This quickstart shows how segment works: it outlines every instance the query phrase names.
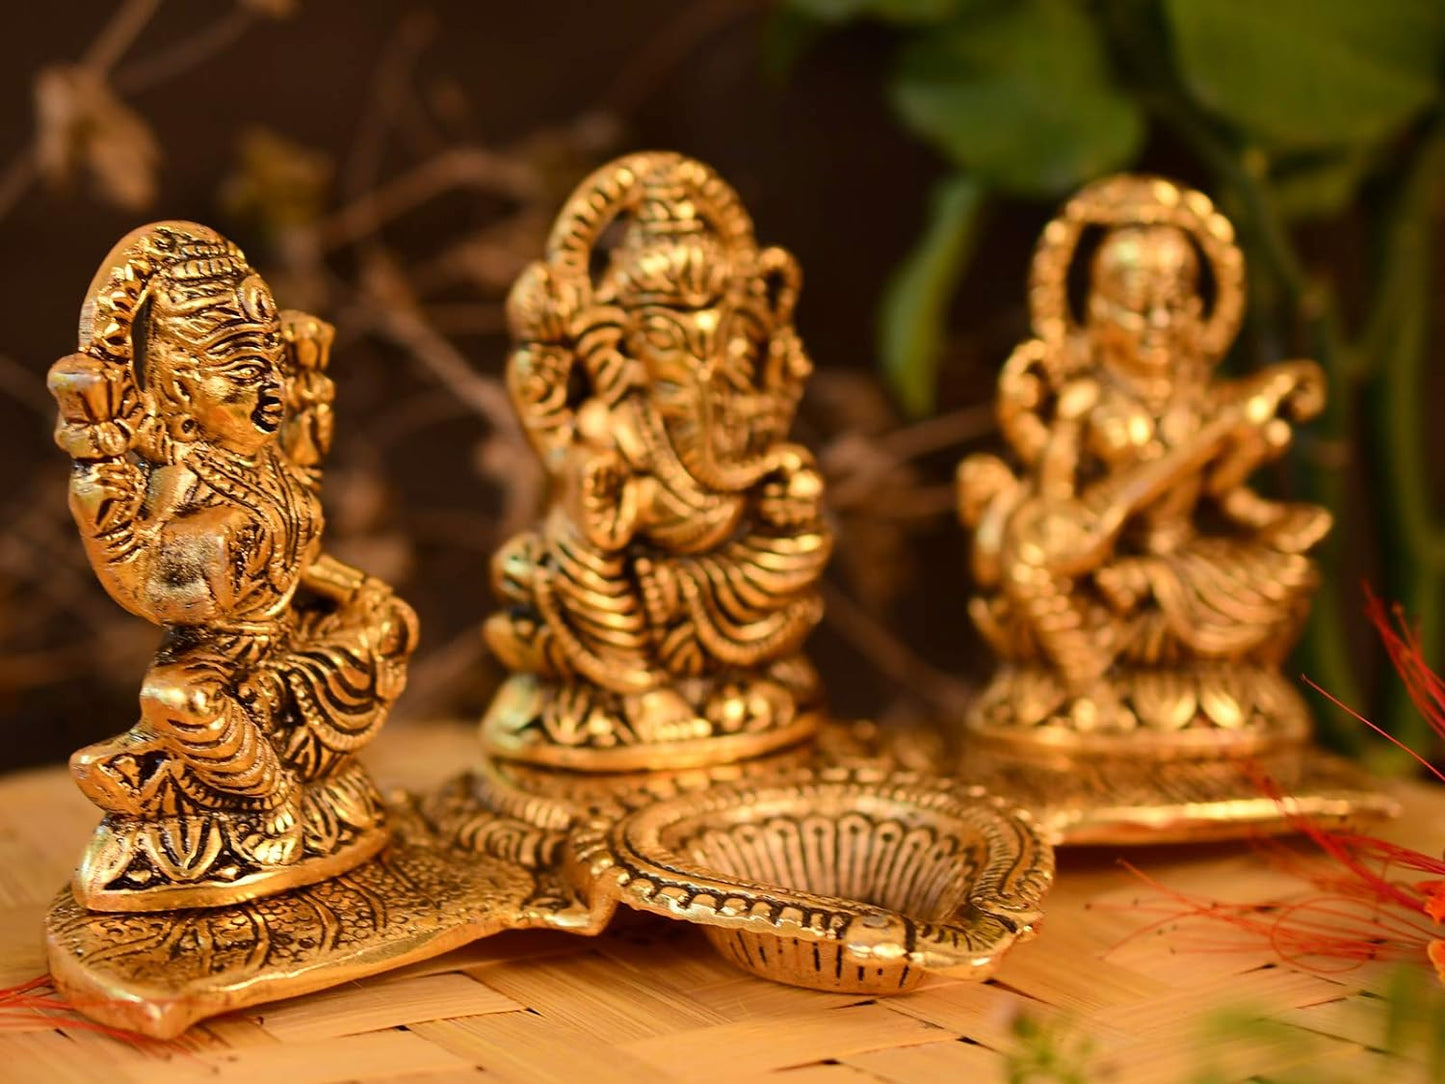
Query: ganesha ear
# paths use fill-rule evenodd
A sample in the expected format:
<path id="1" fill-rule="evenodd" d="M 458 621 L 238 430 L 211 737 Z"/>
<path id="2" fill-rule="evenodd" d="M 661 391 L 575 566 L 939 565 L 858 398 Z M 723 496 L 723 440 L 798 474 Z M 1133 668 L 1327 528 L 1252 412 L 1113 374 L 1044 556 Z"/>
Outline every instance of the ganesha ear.
<path id="1" fill-rule="evenodd" d="M 767 247 L 758 254 L 758 275 L 766 292 L 767 303 L 776 323 L 781 324 L 791 321 L 801 287 L 801 269 L 796 259 L 787 250 L 777 247 Z"/>

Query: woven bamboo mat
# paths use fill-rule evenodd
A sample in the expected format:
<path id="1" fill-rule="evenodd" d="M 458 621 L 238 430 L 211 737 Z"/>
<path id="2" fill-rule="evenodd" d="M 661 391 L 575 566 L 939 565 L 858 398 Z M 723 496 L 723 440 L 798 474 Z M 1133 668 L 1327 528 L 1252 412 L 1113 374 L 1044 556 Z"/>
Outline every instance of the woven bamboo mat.
<path id="1" fill-rule="evenodd" d="M 935 980 L 909 996 L 877 1000 L 787 988 L 743 975 L 713 954 L 697 930 L 635 915 L 598 940 L 541 932 L 503 935 L 403 972 L 213 1020 L 171 1044 L 129 1044 L 86 1029 L 67 1017 L 0 1020 L 0 1079 L 22 1081 L 238 1081 L 289 1084 L 351 1080 L 506 1080 L 633 1081 L 774 1079 L 799 1084 L 863 1081 L 1058 1079 L 1018 1076 L 1025 1063 L 1088 1067 L 1082 1079 L 1127 1083 L 1195 1080 L 1207 1066 L 1211 1080 L 1425 1080 L 1425 1069 L 1381 1052 L 1380 998 L 1390 970 L 1378 963 L 1327 975 L 1280 965 L 1266 946 L 1220 952 L 1216 924 L 1193 918 L 1156 928 L 1160 895 L 1117 862 L 1122 850 L 1065 853 L 1041 935 L 1010 954 L 993 982 L 981 984 Z M 42 915 L 96 819 L 58 767 L 0 778 L 0 987 L 43 974 Z M 1129 850 L 1128 859 L 1164 885 L 1225 900 L 1256 901 L 1286 895 L 1300 886 L 1245 845 Z M 426 785 L 475 756 L 470 727 L 395 727 L 369 759 L 386 785 Z M 1382 834 L 1434 854 L 1445 819 L 1445 790 L 1411 786 L 1400 791 L 1408 813 Z M 1230 1010 L 1278 1023 L 1222 1033 L 1214 1021 Z"/>

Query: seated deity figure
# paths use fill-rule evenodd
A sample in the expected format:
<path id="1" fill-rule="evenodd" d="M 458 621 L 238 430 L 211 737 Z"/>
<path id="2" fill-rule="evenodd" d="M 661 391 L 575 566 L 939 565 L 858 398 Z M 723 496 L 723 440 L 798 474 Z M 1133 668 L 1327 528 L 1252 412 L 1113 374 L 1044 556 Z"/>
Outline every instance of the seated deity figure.
<path id="1" fill-rule="evenodd" d="M 141 687 L 139 719 L 127 733 L 76 752 L 71 765 L 81 791 L 106 813 L 73 881 L 78 900 L 96 911 L 154 910 L 231 904 L 341 874 L 376 853 L 388 838 L 380 793 L 353 755 L 375 735 L 405 683 L 406 663 L 418 637 L 415 616 L 389 587 L 323 553 L 319 466 L 331 443 L 333 385 L 327 373 L 332 327 L 300 312 L 278 312 L 270 290 L 236 247 L 203 225 L 165 221 L 139 229 L 118 243 L 97 274 L 82 312 L 80 350 L 53 365 L 48 383 L 60 407 L 56 441 L 74 459 L 69 502 L 90 561 L 104 588 L 122 607 L 162 627 L 161 645 Z"/>
<path id="2" fill-rule="evenodd" d="M 522 273 L 507 306 L 515 346 L 506 371 L 511 397 L 548 477 L 548 505 L 540 524 L 505 543 L 493 562 L 493 584 L 503 608 L 485 623 L 485 638 L 496 658 L 512 672 L 483 721 L 484 745 L 496 756 L 543 765 L 610 772 L 694 766 L 765 753 L 808 737 L 816 726 L 820 684 L 800 647 L 822 615 L 817 583 L 832 546 L 821 508 L 823 483 L 811 453 L 786 439 L 811 364 L 792 325 L 801 276 L 794 258 L 780 248 L 757 248 L 750 220 L 732 189 L 703 164 L 673 153 L 639 153 L 619 159 L 586 179 L 558 217 L 545 257 Z"/>
<path id="3" fill-rule="evenodd" d="M 1158 178 L 1118 175 L 1084 189 L 1045 230 L 1034 260 L 1030 294 L 1034 336 L 1016 348 L 999 378 L 1000 428 L 1023 470 L 993 455 L 970 456 L 959 467 L 961 519 L 973 530 L 973 571 L 980 593 L 969 613 L 1001 662 L 968 721 L 970 731 L 1006 740 L 1070 747 L 1242 750 L 1302 739 L 1308 730 L 1307 708 L 1279 668 L 1301 631 L 1318 574 L 1307 553 L 1330 530 L 1331 516 L 1322 507 L 1267 499 L 1248 485 L 1249 476 L 1289 448 L 1293 423 L 1313 417 L 1324 405 L 1323 373 L 1313 362 L 1287 361 L 1231 381 L 1211 374 L 1236 334 L 1242 312 L 1244 264 L 1228 222 L 1203 195 Z M 1088 232 L 1097 236 L 1082 322 L 1074 316 L 1069 297 L 1070 268 Z M 1206 257 L 1213 303 L 1205 304 L 1200 255 Z"/>

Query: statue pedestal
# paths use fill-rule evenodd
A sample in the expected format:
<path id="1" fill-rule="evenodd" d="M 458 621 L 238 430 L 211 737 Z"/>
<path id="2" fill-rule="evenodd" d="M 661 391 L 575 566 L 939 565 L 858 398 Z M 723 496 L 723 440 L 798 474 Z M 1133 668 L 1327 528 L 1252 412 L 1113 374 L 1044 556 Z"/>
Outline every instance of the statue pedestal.
<path id="1" fill-rule="evenodd" d="M 1353 762 L 1297 742 L 1247 756 L 1109 754 L 1031 749 L 972 736 L 965 740 L 956 775 L 965 781 L 987 783 L 990 791 L 1032 811 L 1057 844 L 1134 844 L 1208 841 L 1297 831 L 1303 819 L 1326 828 L 1397 816 L 1400 805 Z"/>

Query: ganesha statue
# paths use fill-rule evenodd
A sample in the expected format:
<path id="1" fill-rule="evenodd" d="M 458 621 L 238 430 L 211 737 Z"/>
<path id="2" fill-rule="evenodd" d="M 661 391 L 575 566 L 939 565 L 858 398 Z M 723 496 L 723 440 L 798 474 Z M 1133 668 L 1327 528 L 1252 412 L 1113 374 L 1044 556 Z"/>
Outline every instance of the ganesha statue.
<path id="1" fill-rule="evenodd" d="M 781 248 L 758 248 L 749 217 L 732 189 L 705 165 L 675 153 L 637 153 L 614 161 L 585 180 L 558 217 L 544 258 L 523 272 L 510 295 L 507 312 L 515 346 L 506 367 L 509 392 L 549 481 L 547 506 L 539 524 L 506 542 L 493 562 L 493 585 L 502 608 L 485 623 L 485 640 L 510 674 L 483 721 L 483 742 L 492 756 L 540 766 L 610 773 L 700 766 L 773 751 L 810 737 L 817 725 L 821 686 L 801 647 L 823 612 L 817 584 L 832 547 L 822 508 L 822 480 L 811 453 L 786 438 L 811 365 L 792 323 L 801 278 L 795 259 Z"/>
<path id="2" fill-rule="evenodd" d="M 141 686 L 138 721 L 125 734 L 78 751 L 70 762 L 79 787 L 105 813 L 72 883 L 79 903 L 98 911 L 147 911 L 227 905 L 315 882 L 354 868 L 379 850 L 388 838 L 382 797 L 354 755 L 375 735 L 405 683 L 407 660 L 418 638 L 415 616 L 388 587 L 322 551 L 321 462 L 331 443 L 333 385 L 326 372 L 333 329 L 313 316 L 278 309 L 269 289 L 235 246 L 205 226 L 163 221 L 134 231 L 113 249 L 94 278 L 81 315 L 79 350 L 54 364 L 48 383 L 60 407 L 56 440 L 74 461 L 68 499 L 87 554 L 104 588 L 122 607 L 162 628 L 161 644 Z"/>
<path id="3" fill-rule="evenodd" d="M 1243 305 L 1243 261 L 1230 225 L 1204 195 L 1153 176 L 1114 176 L 1083 189 L 1046 228 L 1035 255 L 1029 291 L 1034 336 L 1015 349 L 999 379 L 998 418 L 1019 469 L 993 455 L 970 456 L 959 467 L 959 512 L 973 532 L 974 620 L 1000 661 L 967 724 L 972 736 L 1056 750 L 1148 750 L 1160 754 L 1258 751 L 1306 738 L 1308 710 L 1280 667 L 1302 629 L 1319 572 L 1308 553 L 1331 528 L 1331 516 L 1323 507 L 1268 499 L 1249 485 L 1250 474 L 1287 451 L 1295 424 L 1318 414 L 1324 402 L 1323 373 L 1312 361 L 1287 361 L 1236 379 L 1216 379 L 1214 369 L 1238 331 Z M 1070 270 L 1083 243 L 1095 242 L 1081 317 L 1070 307 Z"/>

